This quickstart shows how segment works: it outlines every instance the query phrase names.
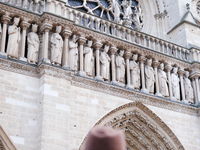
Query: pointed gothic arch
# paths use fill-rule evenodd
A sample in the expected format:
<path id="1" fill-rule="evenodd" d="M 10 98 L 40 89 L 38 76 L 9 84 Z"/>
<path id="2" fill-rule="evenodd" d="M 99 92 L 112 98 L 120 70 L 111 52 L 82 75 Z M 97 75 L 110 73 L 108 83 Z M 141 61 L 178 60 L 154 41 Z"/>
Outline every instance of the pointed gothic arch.
<path id="1" fill-rule="evenodd" d="M 112 126 L 113 128 L 123 130 L 125 134 L 126 138 L 127 150 L 142 150 L 140 149 L 149 150 L 185 150 L 183 146 L 180 142 L 176 136 L 166 124 L 154 113 L 148 108 L 146 106 L 139 102 L 132 102 L 119 107 L 115 109 L 106 115 L 98 121 L 95 125 L 104 126 Z M 83 150 L 84 148 L 85 139 L 88 137 L 86 136 L 79 149 L 79 150 Z"/>
<path id="2" fill-rule="evenodd" d="M 0 124 L 0 150 L 17 150 L 17 149 L 14 145 L 10 139 L 1 126 Z"/>

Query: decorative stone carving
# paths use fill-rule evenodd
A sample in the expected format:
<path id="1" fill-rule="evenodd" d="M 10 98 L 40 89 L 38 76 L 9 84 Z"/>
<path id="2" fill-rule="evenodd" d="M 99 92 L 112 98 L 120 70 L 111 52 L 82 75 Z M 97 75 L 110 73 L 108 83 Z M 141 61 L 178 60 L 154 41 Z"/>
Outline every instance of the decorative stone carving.
<path id="1" fill-rule="evenodd" d="M 190 103 L 194 103 L 194 94 L 193 87 L 192 87 L 190 79 L 188 78 L 189 76 L 189 72 L 187 71 L 185 71 L 184 83 L 185 93 L 185 97 L 189 104 Z"/>
<path id="2" fill-rule="evenodd" d="M 101 51 L 100 57 L 101 75 L 104 80 L 107 81 L 109 78 L 110 62 L 111 60 L 108 54 L 107 55 L 109 48 L 109 46 L 107 45 L 105 45 L 103 51 L 102 53 Z"/>
<path id="3" fill-rule="evenodd" d="M 142 13 L 141 9 L 138 5 L 138 7 L 135 7 L 135 11 L 133 16 L 133 20 L 135 27 L 136 30 L 140 31 L 142 28 L 143 23 L 141 23 L 142 17 L 141 13 Z"/>
<path id="4" fill-rule="evenodd" d="M 166 73 L 163 71 L 164 67 L 164 65 L 162 62 L 160 65 L 160 70 L 159 68 L 158 75 L 159 87 L 159 91 L 163 96 L 168 97 L 169 95 L 169 93 L 167 83 L 168 82 Z"/>
<path id="5" fill-rule="evenodd" d="M 113 11 L 114 17 L 114 22 L 121 24 L 119 23 L 121 23 L 120 16 L 120 12 L 121 6 L 119 5 L 118 0 L 112 0 L 111 9 Z"/>
<path id="6" fill-rule="evenodd" d="M 177 72 L 178 68 L 176 66 L 175 68 L 174 66 L 173 71 L 171 75 L 171 79 L 172 89 L 173 98 L 174 97 L 178 100 L 180 100 L 180 91 L 179 82 L 179 78 Z"/>
<path id="7" fill-rule="evenodd" d="M 78 39 L 76 35 L 73 35 L 72 39 L 69 43 L 69 65 L 71 70 L 76 71 L 77 71 L 77 67 L 78 55 L 78 45 L 77 41 Z"/>
<path id="8" fill-rule="evenodd" d="M 61 31 L 62 27 L 60 26 L 56 26 L 56 33 L 53 33 L 51 37 L 51 42 L 50 40 L 51 44 L 51 62 L 54 66 L 54 64 L 57 65 L 61 65 L 62 52 L 63 46 L 63 40 L 60 34 L 59 34 Z"/>
<path id="9" fill-rule="evenodd" d="M 131 8 L 132 2 L 132 0 L 128 1 L 127 0 L 123 0 L 122 4 L 124 12 L 124 16 L 123 19 L 126 20 L 131 20 L 132 19 L 132 15 L 133 13 Z"/>
<path id="10" fill-rule="evenodd" d="M 118 78 L 116 78 L 118 82 L 123 82 L 124 81 L 125 71 L 125 65 L 126 65 L 123 57 L 124 53 L 124 50 L 120 50 L 120 52 L 118 56 L 116 56 L 116 63 L 117 73 L 116 77 Z"/>
<path id="11" fill-rule="evenodd" d="M 140 72 L 139 63 L 136 62 L 138 58 L 138 55 L 137 54 L 133 54 L 133 55 L 132 59 L 134 60 L 130 61 L 131 78 L 131 84 L 133 85 L 134 89 L 135 89 L 139 90 L 140 88 Z"/>
<path id="12" fill-rule="evenodd" d="M 8 57 L 9 57 L 13 58 L 18 59 L 18 48 L 20 40 L 20 27 L 17 27 L 19 23 L 20 19 L 20 18 L 15 17 L 14 20 L 14 21 L 13 25 L 9 26 L 8 31 L 9 38 L 8 40 L 7 53 Z"/>
<path id="13" fill-rule="evenodd" d="M 154 78 L 155 73 L 152 67 L 151 68 L 152 63 L 152 59 L 147 59 L 147 65 L 145 67 L 145 75 L 146 83 L 146 87 L 149 92 L 149 93 L 153 94 L 154 92 L 154 88 L 155 76 Z"/>
<path id="14" fill-rule="evenodd" d="M 90 40 L 89 40 L 86 47 L 84 48 L 83 53 L 85 56 L 84 63 L 85 71 L 88 76 L 92 76 L 94 64 L 93 49 L 90 47 L 92 47 L 92 43 L 94 43 Z"/>
<path id="15" fill-rule="evenodd" d="M 36 64 L 38 62 L 38 58 L 39 44 L 40 43 L 39 38 L 36 32 L 37 32 L 37 29 L 38 25 L 34 24 L 32 24 L 32 32 L 29 33 L 28 36 L 27 40 L 28 44 L 28 53 L 27 57 L 28 63 L 31 63 Z"/>

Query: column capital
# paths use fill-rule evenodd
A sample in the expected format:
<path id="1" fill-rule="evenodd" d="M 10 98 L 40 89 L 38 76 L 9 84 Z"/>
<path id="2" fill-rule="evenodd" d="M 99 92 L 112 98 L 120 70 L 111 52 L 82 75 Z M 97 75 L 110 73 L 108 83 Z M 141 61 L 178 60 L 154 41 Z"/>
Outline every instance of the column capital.
<path id="1" fill-rule="evenodd" d="M 179 76 L 183 76 L 183 75 L 185 72 L 182 68 L 181 69 L 180 68 L 178 72 Z"/>
<path id="2" fill-rule="evenodd" d="M 195 71 L 191 73 L 190 77 L 191 79 L 195 79 L 200 77 L 200 72 Z"/>
<path id="3" fill-rule="evenodd" d="M 169 64 L 168 63 L 165 67 L 165 69 L 168 73 L 169 72 L 172 70 L 172 66 Z"/>
<path id="4" fill-rule="evenodd" d="M 51 30 L 53 26 L 52 23 L 52 21 L 47 19 L 46 18 L 43 22 L 41 27 L 40 28 L 40 32 L 44 32 L 45 31 L 49 32 L 49 30 Z"/>
<path id="5" fill-rule="evenodd" d="M 133 54 L 129 51 L 126 51 L 124 55 L 126 59 L 130 59 L 132 55 Z"/>
<path id="6" fill-rule="evenodd" d="M 22 21 L 20 25 L 22 29 L 27 30 L 29 27 L 30 25 L 31 24 L 26 21 Z"/>
<path id="7" fill-rule="evenodd" d="M 143 56 L 140 56 L 139 58 L 139 62 L 144 63 L 146 60 L 147 59 Z"/>
<path id="8" fill-rule="evenodd" d="M 160 62 L 159 63 L 156 59 L 154 62 L 153 60 L 153 67 L 156 68 L 159 66 Z"/>
<path id="9" fill-rule="evenodd" d="M 79 37 L 79 40 L 78 41 L 80 45 L 82 45 L 86 43 L 87 39 L 84 37 Z"/>
<path id="10" fill-rule="evenodd" d="M 3 15 L 1 18 L 1 22 L 2 20 L 3 24 L 8 24 L 8 23 L 11 19 L 11 17 L 7 14 Z"/>
<path id="11" fill-rule="evenodd" d="M 111 47 L 110 50 L 111 55 L 114 55 L 117 51 L 118 49 L 115 47 Z"/>
<path id="12" fill-rule="evenodd" d="M 66 29 L 65 28 L 62 32 L 62 36 L 66 38 L 69 38 L 71 36 L 72 32 L 70 30 Z"/>
<path id="13" fill-rule="evenodd" d="M 100 49 L 103 45 L 103 44 L 97 41 L 98 42 L 95 42 L 93 46 L 94 46 L 95 49 Z"/>

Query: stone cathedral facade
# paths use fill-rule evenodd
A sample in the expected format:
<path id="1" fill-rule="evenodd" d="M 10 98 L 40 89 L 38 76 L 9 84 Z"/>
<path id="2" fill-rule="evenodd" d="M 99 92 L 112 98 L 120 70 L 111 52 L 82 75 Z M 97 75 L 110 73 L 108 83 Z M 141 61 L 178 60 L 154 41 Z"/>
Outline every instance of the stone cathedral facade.
<path id="1" fill-rule="evenodd" d="M 0 29 L 0 150 L 83 150 L 88 131 L 95 125 L 104 126 L 111 126 L 124 132 L 126 137 L 127 150 L 200 150 L 200 37 L 200 0 L 0 0 L 0 18 L 1 22 Z"/>

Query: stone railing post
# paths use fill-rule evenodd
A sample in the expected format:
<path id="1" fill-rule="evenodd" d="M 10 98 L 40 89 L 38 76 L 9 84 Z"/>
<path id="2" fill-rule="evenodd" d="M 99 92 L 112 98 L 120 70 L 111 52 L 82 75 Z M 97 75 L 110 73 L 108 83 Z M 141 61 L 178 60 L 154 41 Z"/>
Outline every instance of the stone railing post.
<path id="1" fill-rule="evenodd" d="M 135 38 L 136 40 L 136 36 L 135 31 L 132 30 L 131 33 L 131 39 L 132 43 L 136 43 Z"/>
<path id="2" fill-rule="evenodd" d="M 22 29 L 22 38 L 21 49 L 20 53 L 19 60 L 23 61 L 27 61 L 27 60 L 24 55 L 25 53 L 25 48 L 26 36 L 26 32 L 30 25 L 27 21 L 22 21 L 22 23 L 20 25 Z"/>
<path id="3" fill-rule="evenodd" d="M 196 90 L 197 96 L 197 104 L 199 104 L 200 102 L 200 96 L 199 85 L 199 81 L 198 80 L 199 76 L 197 74 L 195 77 Z"/>
<path id="4" fill-rule="evenodd" d="M 70 69 L 69 65 L 69 61 L 68 63 L 69 59 L 69 46 L 68 48 L 69 44 L 69 37 L 71 36 L 72 32 L 68 29 L 64 29 L 62 33 L 62 34 L 64 38 L 64 48 L 62 58 L 62 67 L 65 69 Z"/>
<path id="5" fill-rule="evenodd" d="M 153 65 L 155 73 L 155 78 L 156 90 L 156 94 L 154 95 L 158 96 L 162 96 L 163 95 L 159 92 L 159 88 L 158 77 L 158 69 L 157 69 L 160 63 L 157 61 L 153 61 Z"/>
<path id="6" fill-rule="evenodd" d="M 131 86 L 130 79 L 130 69 L 129 65 L 130 63 L 129 59 L 131 58 L 132 54 L 130 51 L 126 51 L 125 54 L 126 64 L 126 68 L 127 74 L 126 72 L 127 76 L 127 83 L 126 88 L 131 89 L 133 89 L 133 86 Z"/>
<path id="7" fill-rule="evenodd" d="M 102 81 L 103 81 L 102 77 L 100 75 L 100 62 L 99 58 L 100 54 L 99 55 L 100 48 L 101 48 L 103 44 L 99 42 L 95 42 L 94 45 L 93 45 L 96 51 L 96 73 L 95 80 Z"/>
<path id="8" fill-rule="evenodd" d="M 139 58 L 141 73 L 142 87 L 141 92 L 145 93 L 149 93 L 145 86 L 145 81 L 144 68 L 144 63 L 146 60 L 147 59 L 143 56 L 140 56 Z"/>
<path id="9" fill-rule="evenodd" d="M 41 58 L 42 62 L 46 63 L 51 64 L 50 60 L 48 58 L 48 50 L 49 36 L 49 32 L 52 28 L 53 26 L 51 22 L 47 20 L 45 20 L 42 25 L 40 29 L 40 32 L 44 33 L 43 34 L 43 39 L 42 50 L 42 54 Z"/>
<path id="10" fill-rule="evenodd" d="M 193 87 L 195 100 L 195 104 L 198 104 L 198 97 L 196 88 L 195 77 L 191 77 L 192 81 L 192 85 Z"/>
<path id="11" fill-rule="evenodd" d="M 165 69 L 167 73 L 168 82 L 169 90 L 169 97 L 172 98 L 173 96 L 172 91 L 171 78 L 171 72 L 172 68 L 170 64 L 166 65 Z"/>
<path id="12" fill-rule="evenodd" d="M 117 52 L 117 48 L 116 47 L 112 47 L 110 48 L 111 58 L 111 65 L 112 69 L 111 67 L 112 71 L 112 80 L 111 84 L 116 85 L 118 85 L 118 82 L 116 80 L 116 74 L 115 61 L 115 53 Z"/>
<path id="13" fill-rule="evenodd" d="M 86 42 L 88 40 L 84 37 L 80 37 L 79 40 L 79 55 L 80 53 L 79 57 L 80 55 L 79 61 L 80 65 L 79 63 L 79 70 L 78 75 L 82 76 L 86 76 L 86 74 L 83 70 L 83 65 L 84 61 L 83 56 L 84 58 L 83 53 L 83 46 Z"/>
<path id="14" fill-rule="evenodd" d="M 5 52 L 5 45 L 6 39 L 7 25 L 9 22 L 11 18 L 12 17 L 10 17 L 6 14 L 7 15 L 3 15 L 1 20 L 3 23 L 3 29 L 1 43 L 1 50 L 0 55 L 4 56 L 8 56 L 7 55 Z"/>
<path id="15" fill-rule="evenodd" d="M 182 69 L 181 68 L 178 72 L 180 78 L 181 92 L 182 100 L 185 101 L 185 91 L 183 81 L 183 74 L 186 72 Z"/>

